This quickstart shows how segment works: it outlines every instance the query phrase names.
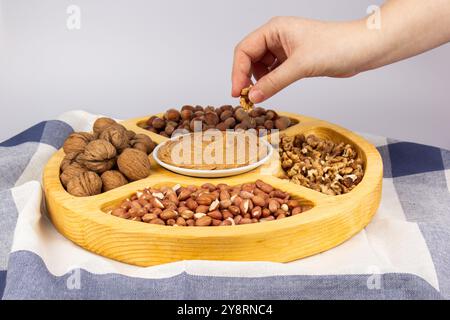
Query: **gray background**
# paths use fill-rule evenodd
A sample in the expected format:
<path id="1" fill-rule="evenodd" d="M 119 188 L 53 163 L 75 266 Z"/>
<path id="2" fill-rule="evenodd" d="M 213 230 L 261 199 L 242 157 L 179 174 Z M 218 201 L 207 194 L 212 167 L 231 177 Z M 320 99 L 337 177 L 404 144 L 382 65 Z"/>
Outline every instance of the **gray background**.
<path id="1" fill-rule="evenodd" d="M 0 0 L 0 106 L 1 110 L 0 141 L 42 120 L 50 119 L 67 110 L 80 109 L 121 118 L 127 118 L 150 114 L 185 104 L 207 104 L 218 105 L 238 102 L 230 97 L 230 76 L 233 48 L 242 37 L 275 15 L 295 15 L 320 19 L 343 20 L 365 17 L 367 5 L 382 3 L 374 0 L 307 1 L 293 0 L 264 1 L 250 0 L 209 1 L 205 0 L 180 1 L 92 0 Z M 351 129 L 450 148 L 449 127 L 450 111 L 449 98 L 450 68 L 450 47 L 448 44 L 423 55 L 348 79 L 317 78 L 299 81 L 261 106 L 296 112 L 322 118 L 342 125 Z M 66 26 L 67 8 L 71 3 L 81 7 L 81 30 L 69 31 Z"/>

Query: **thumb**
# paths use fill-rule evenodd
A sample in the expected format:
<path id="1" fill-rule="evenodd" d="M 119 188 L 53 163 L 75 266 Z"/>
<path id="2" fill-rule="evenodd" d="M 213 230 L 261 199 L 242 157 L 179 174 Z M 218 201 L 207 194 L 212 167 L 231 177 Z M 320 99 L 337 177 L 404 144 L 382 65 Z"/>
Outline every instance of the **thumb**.
<path id="1" fill-rule="evenodd" d="M 261 78 L 252 88 L 249 94 L 249 99 L 254 103 L 258 103 L 262 102 L 271 97 L 280 91 L 294 82 L 302 78 L 302 75 L 299 64 L 292 58 L 288 59 L 276 68 Z"/>

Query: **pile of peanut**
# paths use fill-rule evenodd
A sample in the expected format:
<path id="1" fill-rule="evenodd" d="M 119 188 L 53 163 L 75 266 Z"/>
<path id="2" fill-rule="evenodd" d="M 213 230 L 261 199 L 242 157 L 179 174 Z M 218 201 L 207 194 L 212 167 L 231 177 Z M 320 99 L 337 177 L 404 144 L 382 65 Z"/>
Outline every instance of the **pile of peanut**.
<path id="1" fill-rule="evenodd" d="M 185 186 L 178 185 L 171 187 L 149 188 L 139 191 L 128 199 L 124 200 L 118 207 L 112 210 L 111 214 L 121 218 L 153 224 L 173 226 L 226 226 L 248 224 L 276 220 L 299 214 L 312 208 L 300 199 L 291 199 L 290 195 L 258 179 L 256 182 L 233 186 L 222 184 L 215 185 L 210 183 L 206 183 L 200 186 L 191 185 Z"/>
<path id="2" fill-rule="evenodd" d="M 302 134 L 294 136 L 287 136 L 285 135 L 281 137 L 280 148 L 281 165 L 287 176 L 294 183 L 310 188 L 328 195 L 338 195 L 348 193 L 358 185 L 362 179 L 364 174 L 363 162 L 354 147 L 343 142 L 338 143 L 312 135 L 305 136 Z"/>

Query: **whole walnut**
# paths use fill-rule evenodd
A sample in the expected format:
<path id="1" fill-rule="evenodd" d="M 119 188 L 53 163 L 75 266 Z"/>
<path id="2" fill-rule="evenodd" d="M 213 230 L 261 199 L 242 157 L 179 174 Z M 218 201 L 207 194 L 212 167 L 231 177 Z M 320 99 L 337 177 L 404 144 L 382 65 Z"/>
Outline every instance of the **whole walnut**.
<path id="1" fill-rule="evenodd" d="M 79 157 L 81 153 L 77 152 L 73 152 L 66 154 L 62 161 L 60 167 L 62 173 L 69 165 L 75 164 L 79 164 L 80 165 L 79 161 Z"/>
<path id="2" fill-rule="evenodd" d="M 136 133 L 134 131 L 130 130 L 126 130 L 127 134 L 129 140 L 133 139 L 136 135 Z"/>
<path id="3" fill-rule="evenodd" d="M 94 123 L 93 128 L 94 134 L 98 137 L 101 133 L 103 130 L 112 125 L 117 124 L 117 122 L 111 118 L 101 117 L 102 118 L 98 118 Z"/>
<path id="4" fill-rule="evenodd" d="M 132 148 L 140 150 L 148 154 L 150 154 L 156 146 L 156 144 L 151 138 L 144 134 L 136 134 L 134 138 L 130 142 Z"/>
<path id="5" fill-rule="evenodd" d="M 129 148 L 124 150 L 118 158 L 117 162 L 120 172 L 124 174 L 129 180 L 134 181 L 142 179 L 148 177 L 150 174 L 150 163 L 148 157 L 146 153 L 140 150 Z"/>
<path id="6" fill-rule="evenodd" d="M 67 191 L 71 194 L 78 197 L 83 197 L 96 195 L 101 193 L 102 187 L 102 181 L 100 177 L 95 173 L 91 171 L 87 171 L 73 178 L 68 182 L 67 187 Z"/>
<path id="7" fill-rule="evenodd" d="M 104 172 L 101 176 L 101 177 L 103 185 L 103 191 L 106 192 L 113 189 L 120 187 L 127 184 L 129 182 L 128 181 L 122 173 L 116 170 L 111 170 Z"/>
<path id="8" fill-rule="evenodd" d="M 83 173 L 88 171 L 86 168 L 77 163 L 73 163 L 65 167 L 60 176 L 60 179 L 62 183 L 66 188 L 68 183 L 72 178 L 73 178 L 78 176 Z"/>
<path id="9" fill-rule="evenodd" d="M 109 142 L 105 140 L 99 139 L 91 142 L 87 145 L 84 151 L 80 156 L 80 160 L 85 167 L 90 170 L 100 174 L 111 169 L 115 165 L 117 152 L 115 147 Z"/>
<path id="10" fill-rule="evenodd" d="M 119 153 L 125 149 L 129 147 L 129 139 L 127 133 L 127 131 L 123 129 L 119 126 L 113 125 L 105 129 L 100 133 L 99 138 L 105 140 L 109 142 L 116 148 Z"/>
<path id="11" fill-rule="evenodd" d="M 87 144 L 93 140 L 94 140 L 94 136 L 92 134 L 85 132 L 76 132 L 69 135 L 69 136 L 65 141 L 63 145 L 64 152 L 67 154 L 74 152 L 83 152 Z"/>

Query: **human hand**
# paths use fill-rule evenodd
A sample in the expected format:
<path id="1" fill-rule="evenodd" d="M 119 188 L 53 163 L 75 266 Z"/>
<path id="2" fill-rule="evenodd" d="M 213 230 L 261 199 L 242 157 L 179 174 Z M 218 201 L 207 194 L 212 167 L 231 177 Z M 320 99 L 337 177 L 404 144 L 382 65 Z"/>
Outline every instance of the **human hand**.
<path id="1" fill-rule="evenodd" d="M 249 35 L 236 46 L 235 50 L 232 77 L 232 96 L 237 97 L 243 88 L 251 84 L 252 75 L 257 81 L 248 95 L 252 103 L 260 103 L 294 82 L 302 78 L 323 76 L 334 77 L 350 77 L 360 72 L 380 67 L 421 53 L 446 43 L 450 41 L 450 2 L 446 0 L 425 1 L 421 0 L 388 0 L 382 7 L 380 13 L 381 21 L 379 29 L 373 30 L 368 28 L 365 19 L 347 22 L 325 22 L 292 17 L 276 17 Z"/>
<path id="2" fill-rule="evenodd" d="M 250 85 L 252 75 L 257 81 L 249 95 L 250 100 L 255 103 L 259 103 L 269 98 L 292 83 L 302 78 L 323 76 L 336 77 L 348 77 L 359 73 L 367 58 L 368 54 L 364 49 L 366 28 L 363 21 L 348 22 L 342 23 L 324 22 L 293 17 L 276 17 L 249 35 L 237 45 L 235 50 L 232 77 L 232 96 L 238 97 L 242 89 Z"/>

